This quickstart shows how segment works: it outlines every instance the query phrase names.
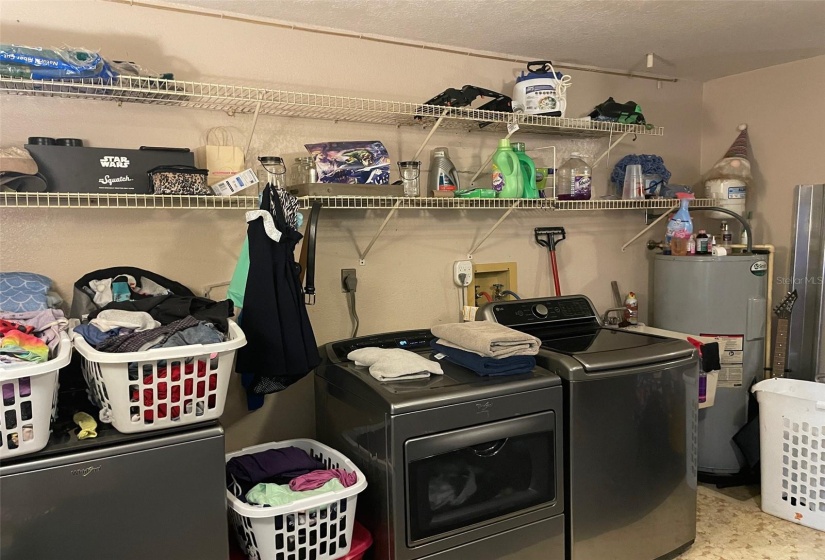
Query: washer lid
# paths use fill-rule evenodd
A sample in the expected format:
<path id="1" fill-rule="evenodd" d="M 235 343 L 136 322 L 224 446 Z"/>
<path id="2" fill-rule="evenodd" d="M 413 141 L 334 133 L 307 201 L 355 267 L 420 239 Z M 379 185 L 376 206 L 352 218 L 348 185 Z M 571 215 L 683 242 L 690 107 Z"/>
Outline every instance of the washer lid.
<path id="1" fill-rule="evenodd" d="M 542 350 L 563 353 L 576 359 L 589 372 L 629 368 L 635 366 L 665 362 L 690 357 L 693 352 L 693 347 L 684 341 L 638 333 L 629 332 L 611 328 L 595 328 L 597 329 L 574 330 L 567 333 L 556 332 L 551 336 L 541 336 L 535 333 L 542 341 Z"/>

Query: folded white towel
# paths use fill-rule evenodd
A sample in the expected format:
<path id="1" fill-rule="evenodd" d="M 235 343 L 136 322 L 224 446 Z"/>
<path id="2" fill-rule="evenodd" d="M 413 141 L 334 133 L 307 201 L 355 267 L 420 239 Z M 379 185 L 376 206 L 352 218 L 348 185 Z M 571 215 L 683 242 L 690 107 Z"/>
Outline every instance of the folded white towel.
<path id="1" fill-rule="evenodd" d="M 100 330 L 104 332 L 117 328 L 126 328 L 138 331 L 148 330 L 160 327 L 162 324 L 155 320 L 152 316 L 145 312 L 108 309 L 100 312 L 97 317 L 89 322 Z"/>
<path id="2" fill-rule="evenodd" d="M 436 325 L 431 328 L 431 332 L 440 339 L 437 343 L 468 351 L 473 352 L 485 357 L 502 358 L 518 355 L 536 355 L 540 349 L 541 341 L 535 337 L 490 321 L 475 321 L 477 322 L 453 323 Z"/>
<path id="3" fill-rule="evenodd" d="M 371 376 L 380 381 L 395 381 L 425 378 L 429 377 L 430 373 L 437 374 L 444 374 L 440 365 L 418 354 L 403 349 L 385 349 L 374 347 L 368 347 L 355 350 L 349 353 L 347 358 L 360 366 L 368 366 Z"/>

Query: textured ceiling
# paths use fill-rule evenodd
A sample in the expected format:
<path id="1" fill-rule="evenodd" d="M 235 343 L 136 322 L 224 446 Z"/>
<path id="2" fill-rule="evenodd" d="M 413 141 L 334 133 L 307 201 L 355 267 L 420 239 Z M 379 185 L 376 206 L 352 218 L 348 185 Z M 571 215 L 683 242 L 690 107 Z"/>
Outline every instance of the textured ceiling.
<path id="1" fill-rule="evenodd" d="M 703 0 L 699 1 L 677 0 L 339 0 L 172 0 L 172 3 L 236 14 L 463 48 L 621 70 L 649 72 L 702 81 L 755 69 L 825 54 L 825 0 Z M 645 68 L 645 53 L 654 52 L 656 57 L 653 69 Z"/>

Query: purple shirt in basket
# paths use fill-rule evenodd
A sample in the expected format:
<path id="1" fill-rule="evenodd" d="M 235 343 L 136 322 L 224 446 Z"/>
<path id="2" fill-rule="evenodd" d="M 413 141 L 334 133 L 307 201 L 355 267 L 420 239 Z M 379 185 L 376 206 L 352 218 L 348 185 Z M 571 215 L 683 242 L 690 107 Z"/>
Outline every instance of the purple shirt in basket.
<path id="1" fill-rule="evenodd" d="M 263 482 L 267 483 L 288 484 L 292 479 L 310 472 L 324 469 L 325 465 L 311 456 L 304 450 L 294 447 L 286 447 L 278 449 L 271 449 L 251 454 L 234 457 L 227 462 L 226 468 L 228 485 L 230 489 L 237 497 L 242 498 L 256 485 Z M 234 487 L 234 482 L 240 487 L 240 491 Z"/>

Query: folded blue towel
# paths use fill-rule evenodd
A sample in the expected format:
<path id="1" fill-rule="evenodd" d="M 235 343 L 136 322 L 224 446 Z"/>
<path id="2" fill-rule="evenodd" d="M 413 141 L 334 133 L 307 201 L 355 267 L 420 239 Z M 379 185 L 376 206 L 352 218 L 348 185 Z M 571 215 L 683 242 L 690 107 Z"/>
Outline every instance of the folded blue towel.
<path id="1" fill-rule="evenodd" d="M 534 356 L 519 355 L 502 358 L 495 358 L 485 357 L 475 353 L 439 344 L 434 338 L 430 343 L 431 348 L 438 353 L 444 354 L 447 360 L 453 363 L 469 369 L 482 376 L 498 376 L 523 374 L 531 372 L 537 366 Z"/>

